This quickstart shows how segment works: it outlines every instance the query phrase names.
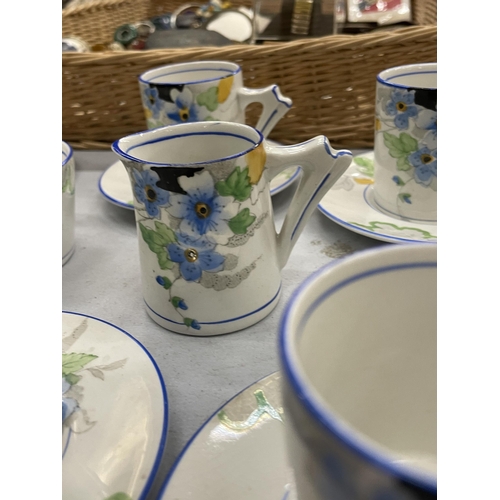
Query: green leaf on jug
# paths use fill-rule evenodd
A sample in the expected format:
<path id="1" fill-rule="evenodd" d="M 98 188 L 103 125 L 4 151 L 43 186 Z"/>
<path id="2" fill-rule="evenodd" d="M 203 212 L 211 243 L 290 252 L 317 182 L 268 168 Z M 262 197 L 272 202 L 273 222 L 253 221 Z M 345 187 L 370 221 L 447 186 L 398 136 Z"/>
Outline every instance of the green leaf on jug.
<path id="1" fill-rule="evenodd" d="M 177 241 L 174 231 L 167 226 L 165 224 L 158 221 L 155 221 L 155 227 L 158 233 L 163 239 L 163 244 L 166 245 Z"/>
<path id="2" fill-rule="evenodd" d="M 216 110 L 218 106 L 218 87 L 211 87 L 206 91 L 202 93 L 197 96 L 197 103 L 201 106 L 205 106 L 208 110 L 212 112 Z"/>
<path id="3" fill-rule="evenodd" d="M 250 179 L 248 173 L 249 171 L 247 167 L 241 171 L 240 167 L 236 167 L 233 171 L 227 178 L 225 181 L 219 181 L 215 184 L 215 188 L 221 196 L 233 196 L 238 201 L 243 201 L 249 198 L 251 191 Z"/>
<path id="4" fill-rule="evenodd" d="M 166 247 L 167 245 L 176 241 L 175 233 L 163 223 L 156 221 L 155 222 L 156 231 L 147 227 L 140 223 L 139 225 L 143 239 L 147 244 L 150 250 L 156 254 L 161 270 L 170 269 L 173 267 L 173 263 L 169 258 Z"/>
<path id="5" fill-rule="evenodd" d="M 246 234 L 248 227 L 255 221 L 256 217 L 250 213 L 249 207 L 244 209 L 240 211 L 237 215 L 228 221 L 228 225 L 234 234 Z"/>
<path id="6" fill-rule="evenodd" d="M 64 377 L 67 382 L 71 385 L 73 385 L 77 383 L 80 379 L 81 377 L 77 375 L 70 373 Z"/>
<path id="7" fill-rule="evenodd" d="M 82 369 L 84 366 L 97 357 L 96 355 L 81 353 L 62 353 L 62 375 L 66 376 Z"/>

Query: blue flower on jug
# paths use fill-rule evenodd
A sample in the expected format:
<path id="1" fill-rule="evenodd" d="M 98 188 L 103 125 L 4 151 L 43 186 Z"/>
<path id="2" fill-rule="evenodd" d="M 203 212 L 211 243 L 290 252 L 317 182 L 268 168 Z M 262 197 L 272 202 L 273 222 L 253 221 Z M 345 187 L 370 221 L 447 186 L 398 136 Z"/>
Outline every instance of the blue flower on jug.
<path id="1" fill-rule="evenodd" d="M 185 176 L 179 177 L 179 184 L 187 195 L 172 193 L 170 197 L 170 205 L 167 209 L 172 216 L 182 220 L 179 227 L 181 232 L 193 238 L 205 235 L 215 242 L 224 245 L 232 235 L 228 222 L 236 213 L 237 204 L 231 203 L 232 197 L 219 195 L 215 188 L 213 179 L 209 172 L 204 171 L 189 178 Z"/>
<path id="2" fill-rule="evenodd" d="M 62 423 L 78 408 L 78 404 L 76 400 L 72 398 L 68 397 L 64 397 L 64 394 L 71 388 L 71 384 L 69 384 L 63 376 L 62 379 Z"/>
<path id="3" fill-rule="evenodd" d="M 151 113 L 152 117 L 158 118 L 162 107 L 162 102 L 159 96 L 158 90 L 155 88 L 148 87 L 144 90 L 143 97 L 143 101 L 146 107 Z"/>
<path id="4" fill-rule="evenodd" d="M 386 113 L 390 116 L 394 116 L 394 123 L 397 128 L 401 130 L 406 130 L 409 126 L 409 119 L 417 116 L 418 112 L 418 108 L 414 103 L 415 95 L 414 97 L 415 91 L 411 90 L 396 89 L 391 92 L 390 100 L 386 104 Z"/>
<path id="5" fill-rule="evenodd" d="M 168 117 L 176 123 L 193 122 L 199 121 L 197 106 L 194 100 L 193 95 L 189 88 L 185 87 L 181 92 L 176 89 L 172 89 L 170 96 L 173 102 L 165 102 L 165 111 Z"/>
<path id="6" fill-rule="evenodd" d="M 171 261 L 178 263 L 181 275 L 187 281 L 198 281 L 201 277 L 203 271 L 217 272 L 223 269 L 225 258 L 214 250 L 216 245 L 205 237 L 197 238 L 197 239 L 185 234 L 181 233 L 177 235 L 177 242 L 168 244 L 167 248 Z"/>
<path id="7" fill-rule="evenodd" d="M 156 183 L 160 180 L 158 175 L 156 172 L 149 170 L 142 171 L 142 172 L 133 170 L 133 175 L 135 183 L 134 188 L 135 195 L 138 201 L 144 204 L 147 212 L 151 217 L 159 217 L 159 207 L 168 204 L 170 193 L 167 191 L 157 186 Z"/>
<path id="8" fill-rule="evenodd" d="M 422 109 L 419 113 L 415 123 L 420 128 L 428 131 L 423 138 L 422 141 L 428 148 L 433 149 L 437 149 L 437 112 L 429 109 Z"/>
<path id="9" fill-rule="evenodd" d="M 437 150 L 430 150 L 426 145 L 417 151 L 408 156 L 408 161 L 414 168 L 414 177 L 416 182 L 428 187 L 437 175 Z"/>

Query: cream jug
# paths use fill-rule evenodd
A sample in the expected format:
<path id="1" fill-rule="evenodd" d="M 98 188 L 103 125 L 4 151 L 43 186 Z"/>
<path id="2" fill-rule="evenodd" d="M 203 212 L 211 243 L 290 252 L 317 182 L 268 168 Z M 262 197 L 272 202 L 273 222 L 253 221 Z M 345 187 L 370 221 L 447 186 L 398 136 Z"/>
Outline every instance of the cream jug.
<path id="1" fill-rule="evenodd" d="M 147 311 L 153 320 L 166 329 L 183 334 L 202 336 L 223 334 L 249 327 L 267 316 L 278 303 L 281 290 L 281 271 L 307 221 L 321 199 L 351 164 L 352 154 L 346 150 L 335 151 L 324 136 L 318 136 L 304 143 L 288 146 L 278 146 L 268 143 L 260 132 L 251 126 L 230 122 L 211 121 L 187 123 L 162 127 L 134 134 L 118 140 L 111 147 L 120 158 L 128 172 L 134 195 L 134 204 L 138 235 L 143 295 Z M 300 181 L 279 234 L 275 230 L 269 185 L 271 179 L 286 168 L 300 164 L 302 170 Z"/>

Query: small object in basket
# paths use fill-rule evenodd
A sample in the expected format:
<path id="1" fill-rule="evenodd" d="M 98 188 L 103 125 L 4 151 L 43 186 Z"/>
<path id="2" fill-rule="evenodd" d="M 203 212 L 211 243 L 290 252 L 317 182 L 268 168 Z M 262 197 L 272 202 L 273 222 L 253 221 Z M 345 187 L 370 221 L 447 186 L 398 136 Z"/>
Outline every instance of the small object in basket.
<path id="1" fill-rule="evenodd" d="M 125 50 L 125 46 L 122 44 L 118 42 L 114 41 L 108 45 L 109 50 L 114 51 L 121 50 Z"/>
<path id="2" fill-rule="evenodd" d="M 68 37 L 62 39 L 62 52 L 90 52 L 90 47 L 84 41 L 76 37 Z"/>
<path id="3" fill-rule="evenodd" d="M 224 36 L 230 40 L 243 43 L 248 42 L 252 39 L 253 33 L 253 21 L 249 16 L 237 9 L 226 9 L 215 14 L 206 21 L 205 28 L 207 30 L 216 32 Z"/>
<path id="4" fill-rule="evenodd" d="M 91 51 L 94 52 L 104 52 L 109 50 L 109 46 L 105 44 L 99 43 L 100 44 L 95 44 L 91 46 Z"/>
<path id="5" fill-rule="evenodd" d="M 202 26 L 202 18 L 197 12 L 202 6 L 198 4 L 183 4 L 171 14 L 171 20 L 170 20 L 172 28 L 177 29 L 184 29 L 189 28 L 196 29 Z"/>
<path id="6" fill-rule="evenodd" d="M 313 6 L 313 0 L 295 0 L 293 10 L 291 28 L 291 33 L 297 35 L 308 35 L 309 33 L 311 21 Z"/>
<path id="7" fill-rule="evenodd" d="M 209 2 L 203 5 L 198 9 L 197 14 L 204 18 L 211 18 L 214 14 L 230 8 L 232 4 L 228 1 L 220 0 L 209 0 Z"/>
<path id="8" fill-rule="evenodd" d="M 158 30 L 148 38 L 145 49 L 171 48 L 186 47 L 209 46 L 221 46 L 232 45 L 234 42 L 222 35 L 214 31 L 210 31 L 203 29 L 183 29 L 179 30 Z"/>
<path id="9" fill-rule="evenodd" d="M 134 24 L 135 29 L 136 27 L 138 37 L 140 38 L 144 38 L 144 39 L 150 36 L 156 30 L 155 26 L 152 22 L 148 20 L 145 20 Z"/>
<path id="10" fill-rule="evenodd" d="M 381 25 L 409 22 L 411 21 L 411 4 L 410 0 L 389 0 L 382 2 L 378 0 L 347 0 L 348 6 L 347 18 L 349 22 L 375 22 Z"/>
<path id="11" fill-rule="evenodd" d="M 150 19 L 151 23 L 152 22 L 156 29 L 161 30 L 168 30 L 173 28 L 173 27 L 171 23 L 171 16 L 170 12 L 162 15 L 156 16 Z"/>
<path id="12" fill-rule="evenodd" d="M 146 39 L 140 38 L 138 38 L 134 40 L 127 46 L 128 51 L 129 50 L 144 50 L 146 47 Z"/>
<path id="13" fill-rule="evenodd" d="M 120 43 L 126 47 L 132 43 L 138 36 L 138 32 L 135 26 L 131 24 L 126 24 L 118 27 L 115 31 L 114 36 L 114 40 Z"/>

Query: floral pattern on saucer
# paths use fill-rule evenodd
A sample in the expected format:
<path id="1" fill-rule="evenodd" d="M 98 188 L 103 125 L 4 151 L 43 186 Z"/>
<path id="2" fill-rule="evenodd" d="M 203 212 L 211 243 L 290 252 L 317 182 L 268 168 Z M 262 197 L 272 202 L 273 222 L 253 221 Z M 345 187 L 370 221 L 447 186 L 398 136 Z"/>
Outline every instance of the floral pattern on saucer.
<path id="1" fill-rule="evenodd" d="M 437 243 L 437 226 L 433 224 L 399 219 L 391 214 L 381 211 L 374 202 L 372 188 L 373 182 L 373 151 L 354 157 L 352 164 L 346 172 L 337 182 L 318 205 L 318 209 L 326 216 L 340 225 L 354 232 L 379 240 L 394 243 L 426 242 Z"/>

